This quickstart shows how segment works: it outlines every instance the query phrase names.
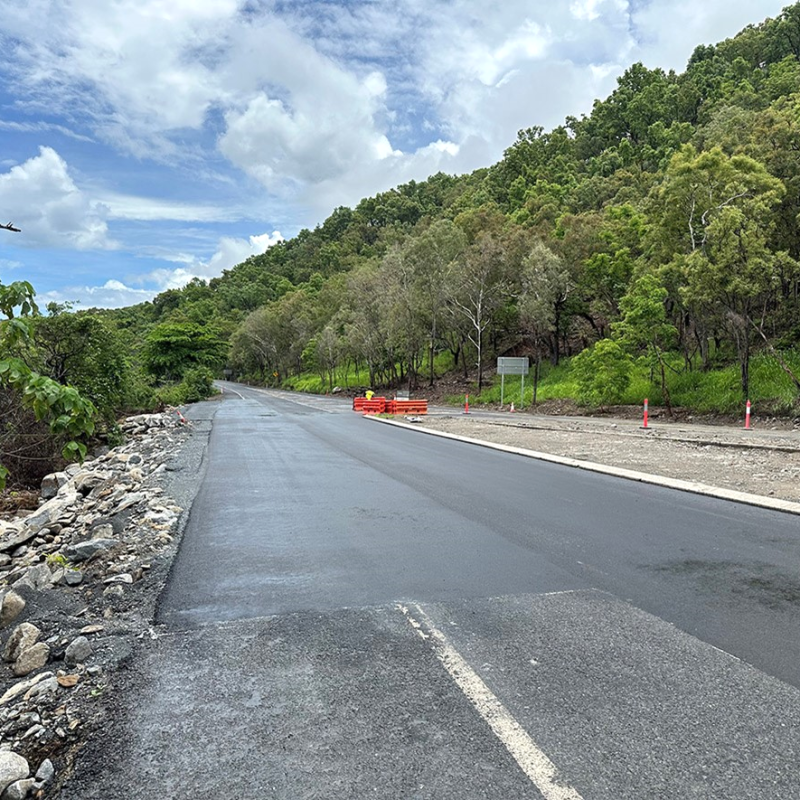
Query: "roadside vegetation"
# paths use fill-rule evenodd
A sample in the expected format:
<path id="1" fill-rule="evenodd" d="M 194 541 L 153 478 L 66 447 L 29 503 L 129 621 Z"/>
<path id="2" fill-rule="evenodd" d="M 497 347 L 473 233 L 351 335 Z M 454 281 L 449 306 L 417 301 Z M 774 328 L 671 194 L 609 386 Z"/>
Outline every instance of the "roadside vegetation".
<path id="1" fill-rule="evenodd" d="M 748 399 L 773 413 L 800 414 L 800 3 L 720 44 L 697 46 L 683 74 L 631 65 L 609 97 L 596 101 L 592 113 L 547 131 L 535 126 L 521 131 L 498 163 L 462 176 L 435 174 L 334 210 L 322 224 L 241 263 L 219 277 L 164 292 L 149 303 L 113 311 L 79 311 L 60 307 L 30 321 L 30 335 L 6 346 L 34 372 L 81 391 L 109 432 L 118 413 L 204 398 L 216 376 L 316 392 L 363 388 L 445 392 L 441 378 L 487 403 L 500 400 L 492 369 L 497 356 L 529 356 L 540 372 L 536 400 L 570 399 L 591 407 L 643 402 L 704 412 L 734 413 Z M 58 350 L 77 340 L 94 343 L 88 349 L 66 355 Z M 6 378 L 1 386 L 7 403 L 17 390 Z"/>

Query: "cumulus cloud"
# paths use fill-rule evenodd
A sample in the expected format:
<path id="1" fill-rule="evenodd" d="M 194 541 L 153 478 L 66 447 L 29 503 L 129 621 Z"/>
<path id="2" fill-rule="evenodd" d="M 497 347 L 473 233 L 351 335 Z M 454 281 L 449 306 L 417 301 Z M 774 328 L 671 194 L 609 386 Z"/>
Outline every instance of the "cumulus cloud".
<path id="1" fill-rule="evenodd" d="M 300 3 L 242 5 L 238 0 L 136 0 L 30 0 L 29 4 L 0 0 L 0 10 L 13 47 L 14 68 L 36 102 L 86 111 L 96 135 L 139 157 L 175 159 L 202 157 L 182 144 L 184 130 L 207 131 L 213 118 L 220 153 L 280 198 L 318 205 L 316 190 L 341 182 L 343 198 L 360 175 L 360 196 L 388 187 L 398 173 L 420 177 L 418 166 L 475 168 L 499 157 L 521 127 L 558 125 L 567 114 L 590 110 L 592 100 L 613 88 L 614 77 L 636 59 L 680 67 L 696 42 L 714 39 L 721 26 L 732 32 L 762 14 L 780 11 L 781 0 L 735 0 L 649 0 L 559 0 L 544 5 L 512 0 L 489 7 L 480 0 L 408 0 L 343 3 L 316 0 Z M 409 133 L 415 123 L 412 110 L 425 113 L 427 125 Z M 428 149 L 439 140 L 452 144 L 438 151 Z M 31 28 L 32 13 L 41 24 Z M 467 159 L 487 155 L 483 163 Z"/>
<path id="2" fill-rule="evenodd" d="M 108 238 L 107 207 L 89 198 L 77 187 L 69 173 L 66 162 L 50 147 L 41 147 L 38 155 L 0 175 L 0 205 L 22 230 L 18 243 L 32 247 L 64 247 L 83 250 L 113 248 L 116 244 Z"/>
<path id="3" fill-rule="evenodd" d="M 169 256 L 170 261 L 182 265 L 178 267 L 158 269 L 139 276 L 129 276 L 123 281 L 111 279 L 98 286 L 74 285 L 41 294 L 39 298 L 43 305 L 49 302 L 75 302 L 85 307 L 120 308 L 151 300 L 157 294 L 165 290 L 181 288 L 195 278 L 207 279 L 219 276 L 226 270 L 254 255 L 264 253 L 270 247 L 283 240 L 280 232 L 274 231 L 245 238 L 224 237 L 220 239 L 216 250 L 211 257 L 205 260 L 187 254 L 175 253 Z"/>
<path id="4" fill-rule="evenodd" d="M 76 303 L 82 308 L 122 308 L 150 300 L 154 295 L 153 291 L 132 288 L 117 280 L 108 280 L 101 286 L 83 286 L 67 287 L 61 290 L 42 293 L 37 296 L 38 303 L 43 307 L 51 302 L 62 303 L 67 302 Z"/>
<path id="5" fill-rule="evenodd" d="M 747 24 L 778 13 L 786 0 L 556 0 L 547 4 L 516 0 L 487 5 L 483 0 L 317 0 L 245 3 L 233 0 L 0 0 L 3 24 L 0 66 L 16 90 L 18 118 L 0 121 L 0 128 L 14 135 L 66 135 L 77 148 L 98 140 L 122 154 L 200 173 L 228 170 L 242 186 L 242 196 L 266 188 L 266 206 L 280 218 L 269 220 L 269 228 L 316 224 L 336 206 L 439 171 L 465 173 L 498 160 L 522 127 L 559 125 L 567 115 L 590 112 L 593 99 L 607 95 L 624 69 L 634 61 L 681 70 L 695 45 L 732 35 Z M 135 196 L 121 190 L 89 192 L 75 184 L 64 161 L 49 147 L 0 176 L 0 203 L 24 229 L 28 245 L 85 248 L 113 248 L 108 223 L 172 219 L 201 225 L 235 219 L 240 212 L 220 202 L 183 202 Z M 164 257 L 171 266 L 148 277 L 161 288 L 212 275 L 268 244 L 253 239 L 222 238 L 215 254 L 205 260 L 175 250 Z M 149 291 L 128 278 L 122 287 L 101 285 L 94 292 Z"/>
<path id="6" fill-rule="evenodd" d="M 284 240 L 279 231 L 273 231 L 272 235 L 268 233 L 251 236 L 247 239 L 222 236 L 213 255 L 206 260 L 189 255 L 177 253 L 171 256 L 170 260 L 182 264 L 181 267 L 170 269 L 159 269 L 143 275 L 138 281 L 155 284 L 159 291 L 182 287 L 195 278 L 209 279 L 221 275 L 223 271 L 245 261 L 249 256 L 261 254 L 275 244 Z"/>

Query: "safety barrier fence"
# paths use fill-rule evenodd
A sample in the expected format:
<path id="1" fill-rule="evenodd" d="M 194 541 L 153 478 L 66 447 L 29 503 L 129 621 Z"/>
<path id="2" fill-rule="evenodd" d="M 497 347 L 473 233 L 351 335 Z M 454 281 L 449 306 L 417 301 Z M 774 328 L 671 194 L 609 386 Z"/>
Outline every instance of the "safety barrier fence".
<path id="1" fill-rule="evenodd" d="M 353 401 L 353 410 L 366 414 L 377 414 L 384 413 L 396 415 L 422 415 L 427 414 L 427 400 L 388 400 L 384 397 L 374 397 L 368 400 L 364 397 L 355 397 Z"/>

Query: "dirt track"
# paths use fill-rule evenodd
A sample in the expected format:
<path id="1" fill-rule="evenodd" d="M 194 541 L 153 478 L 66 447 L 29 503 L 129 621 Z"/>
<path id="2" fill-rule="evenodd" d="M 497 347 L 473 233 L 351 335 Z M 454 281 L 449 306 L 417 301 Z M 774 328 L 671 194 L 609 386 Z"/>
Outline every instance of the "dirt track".
<path id="1" fill-rule="evenodd" d="M 800 430 L 769 430 L 766 426 L 747 431 L 741 428 L 661 423 L 642 429 L 638 421 L 602 419 L 586 417 L 551 417 L 542 415 L 499 413 L 489 414 L 479 413 L 470 416 L 432 413 L 420 423 L 426 427 L 507 445 L 675 478 L 697 481 L 714 486 L 800 502 Z"/>

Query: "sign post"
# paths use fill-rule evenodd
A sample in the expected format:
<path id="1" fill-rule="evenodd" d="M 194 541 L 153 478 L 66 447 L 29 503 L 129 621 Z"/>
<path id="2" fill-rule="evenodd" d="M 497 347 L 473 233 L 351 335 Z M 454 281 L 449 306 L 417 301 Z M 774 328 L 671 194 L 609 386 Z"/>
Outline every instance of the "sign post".
<path id="1" fill-rule="evenodd" d="M 524 399 L 524 380 L 529 371 L 529 359 L 526 357 L 498 357 L 497 362 L 497 371 L 501 376 L 501 406 L 504 402 L 504 383 L 505 375 L 519 375 L 521 378 L 521 397 L 519 407 L 522 408 Z"/>

